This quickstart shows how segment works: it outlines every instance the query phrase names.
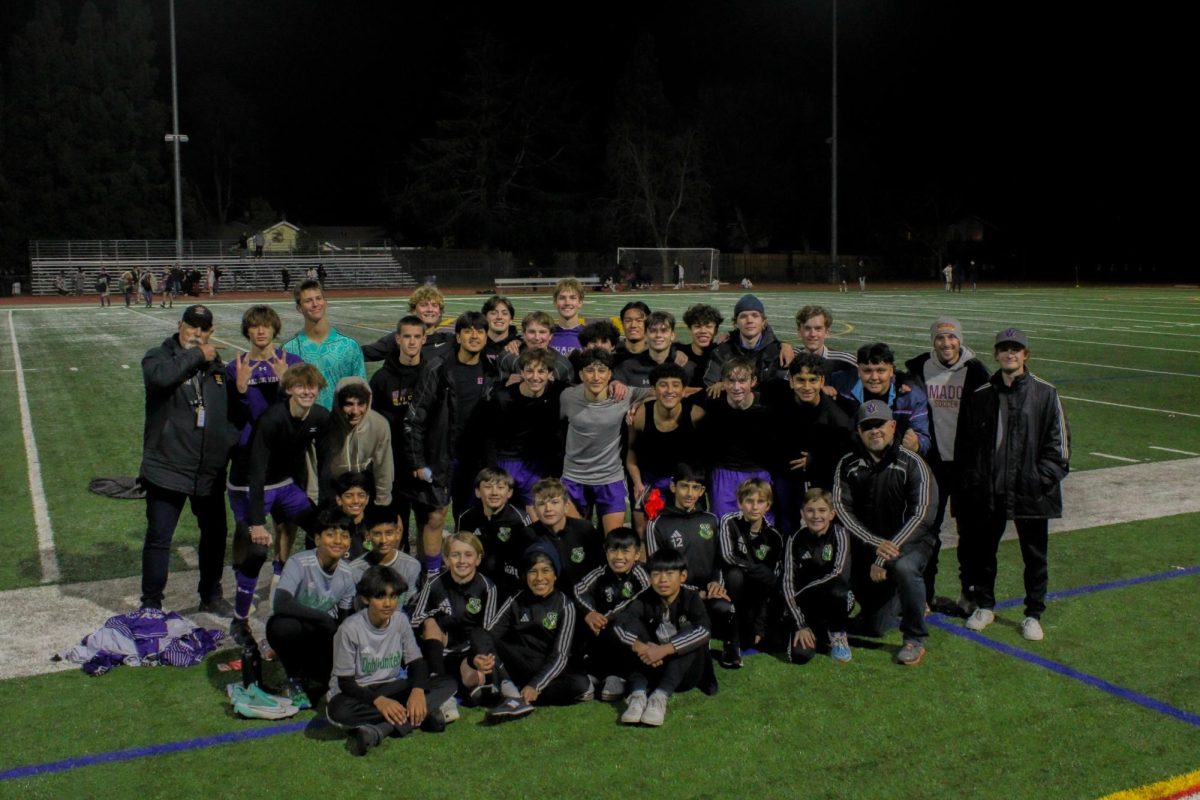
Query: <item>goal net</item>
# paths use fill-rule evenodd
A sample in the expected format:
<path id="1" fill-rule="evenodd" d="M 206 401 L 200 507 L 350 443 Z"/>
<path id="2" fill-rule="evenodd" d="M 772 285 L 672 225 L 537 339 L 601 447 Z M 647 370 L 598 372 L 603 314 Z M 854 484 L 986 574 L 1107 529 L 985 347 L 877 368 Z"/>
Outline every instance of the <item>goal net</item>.
<path id="1" fill-rule="evenodd" d="M 617 265 L 622 276 L 630 275 L 636 283 L 655 283 L 665 287 L 681 284 L 708 286 L 720 279 L 720 268 L 719 250 L 712 248 L 651 248 L 619 247 L 617 251 Z M 683 281 L 679 280 L 680 266 L 683 272 Z"/>

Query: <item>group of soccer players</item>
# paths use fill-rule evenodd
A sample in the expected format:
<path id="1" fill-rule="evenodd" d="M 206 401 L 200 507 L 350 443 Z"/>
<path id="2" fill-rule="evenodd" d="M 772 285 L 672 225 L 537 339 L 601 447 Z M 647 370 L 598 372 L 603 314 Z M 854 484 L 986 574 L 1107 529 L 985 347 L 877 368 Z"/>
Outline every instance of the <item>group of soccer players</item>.
<path id="1" fill-rule="evenodd" d="M 969 615 L 967 625 L 979 631 L 994 618 L 995 549 L 1013 505 L 996 501 L 1008 487 L 991 466 L 999 442 L 1012 438 L 1012 461 L 1026 455 L 1015 420 L 984 426 L 994 440 L 971 450 L 958 418 L 973 396 L 994 385 L 1008 404 L 1029 350 L 1025 334 L 1013 328 L 996 336 L 997 372 L 993 377 L 963 344 L 962 327 L 949 317 L 933 323 L 930 348 L 899 371 L 890 346 L 871 342 L 852 355 L 826 348 L 833 315 L 811 304 L 795 313 L 800 348 L 777 337 L 757 296 L 739 298 L 729 332 L 717 307 L 694 304 L 682 317 L 691 341 L 676 342 L 676 318 L 634 299 L 614 319 L 583 320 L 583 286 L 567 278 L 554 289 L 555 316 L 536 310 L 518 320 L 512 302 L 499 295 L 443 327 L 444 298 L 433 286 L 416 289 L 394 333 L 362 347 L 330 327 L 321 284 L 306 280 L 293 293 L 306 327 L 276 349 L 282 321 L 267 305 L 248 309 L 241 328 L 251 348 L 227 366 L 231 418 L 239 429 L 227 489 L 235 520 L 233 634 L 240 643 L 253 639 L 248 619 L 259 572 L 274 545 L 276 558 L 267 640 L 286 670 L 292 703 L 305 707 L 314 691 L 328 692 L 328 719 L 348 729 L 353 753 L 419 728 L 437 731 L 458 717 L 458 704 L 486 705 L 491 720 L 522 717 L 539 705 L 626 699 L 622 723 L 663 725 L 670 695 L 693 688 L 717 691 L 709 638 L 721 639 L 720 666 L 741 668 L 743 649 L 769 650 L 804 664 L 821 651 L 837 662 L 851 661 L 849 635 L 879 635 L 899 623 L 905 639 L 897 663 L 918 665 L 925 653 L 922 617 L 930 608 Z M 963 593 L 957 602 L 933 596 L 941 522 L 951 493 L 962 526 L 964 491 L 983 480 L 987 499 L 972 503 L 981 533 L 961 566 Z M 1027 585 L 1027 616 L 1036 626 L 1045 595 L 1045 547 L 1032 532 L 1027 560 L 1040 557 L 1041 585 Z M 1065 422 L 1054 395 L 1062 456 L 1043 477 L 1053 491 L 1068 467 Z M 986 465 L 959 481 L 954 462 Z M 1020 371 L 1008 369 L 1000 355 L 1019 349 Z M 305 548 L 292 547 L 297 527 L 305 531 Z M 368 381 L 365 362 L 383 362 Z"/>

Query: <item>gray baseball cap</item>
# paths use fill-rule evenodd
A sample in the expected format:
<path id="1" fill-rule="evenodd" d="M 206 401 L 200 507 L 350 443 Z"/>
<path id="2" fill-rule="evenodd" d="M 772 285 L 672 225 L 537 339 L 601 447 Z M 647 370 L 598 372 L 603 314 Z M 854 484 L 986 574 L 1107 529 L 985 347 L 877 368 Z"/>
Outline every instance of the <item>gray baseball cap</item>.
<path id="1" fill-rule="evenodd" d="M 997 333 L 994 344 L 995 348 L 1004 343 L 1013 343 L 1018 344 L 1023 348 L 1028 349 L 1028 339 L 1025 332 L 1015 327 L 1009 327 Z"/>
<path id="2" fill-rule="evenodd" d="M 893 416 L 891 408 L 884 402 L 877 400 L 871 400 L 859 406 L 855 416 L 855 425 L 859 426 L 868 421 L 880 421 L 884 422 L 893 420 Z"/>

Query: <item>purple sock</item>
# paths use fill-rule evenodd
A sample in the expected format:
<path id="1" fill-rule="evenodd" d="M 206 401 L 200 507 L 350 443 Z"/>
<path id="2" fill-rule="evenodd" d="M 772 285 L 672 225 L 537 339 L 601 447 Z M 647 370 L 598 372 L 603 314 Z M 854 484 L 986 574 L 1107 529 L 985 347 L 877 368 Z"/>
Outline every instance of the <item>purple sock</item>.
<path id="1" fill-rule="evenodd" d="M 274 576 L 280 576 L 282 573 L 284 562 L 278 559 L 274 559 L 272 563 L 272 568 Z"/>
<path id="2" fill-rule="evenodd" d="M 442 565 L 442 557 L 440 553 L 432 556 L 427 555 L 422 558 L 427 572 L 432 573 L 439 571 Z"/>
<path id="3" fill-rule="evenodd" d="M 258 578 L 244 575 L 239 571 L 234 571 L 236 586 L 234 609 L 234 617 L 240 619 L 244 619 L 248 617 L 253 600 Z"/>

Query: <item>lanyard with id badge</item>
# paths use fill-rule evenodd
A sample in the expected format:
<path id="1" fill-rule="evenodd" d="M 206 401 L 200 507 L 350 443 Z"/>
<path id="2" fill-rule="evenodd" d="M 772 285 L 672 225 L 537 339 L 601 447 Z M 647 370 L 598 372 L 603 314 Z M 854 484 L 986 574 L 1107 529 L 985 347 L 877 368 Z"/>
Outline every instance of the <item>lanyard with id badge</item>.
<path id="1" fill-rule="evenodd" d="M 206 423 L 206 410 L 204 401 L 203 384 L 204 375 L 202 374 L 192 376 L 189 380 L 192 386 L 196 399 L 191 402 L 194 409 L 195 415 L 195 428 L 200 429 L 204 428 Z"/>

